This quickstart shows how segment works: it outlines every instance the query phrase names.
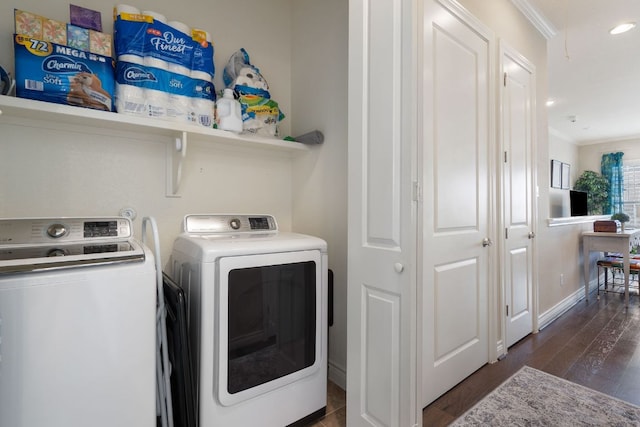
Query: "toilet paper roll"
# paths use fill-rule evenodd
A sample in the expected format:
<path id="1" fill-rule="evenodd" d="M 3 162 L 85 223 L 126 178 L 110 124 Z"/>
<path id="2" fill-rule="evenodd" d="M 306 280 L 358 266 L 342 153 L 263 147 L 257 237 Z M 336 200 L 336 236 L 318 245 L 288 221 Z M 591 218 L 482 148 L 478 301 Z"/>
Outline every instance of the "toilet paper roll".
<path id="1" fill-rule="evenodd" d="M 140 14 L 140 10 L 136 7 L 124 4 L 119 4 L 115 6 L 114 7 L 114 17 L 118 17 L 121 13 L 136 14 Z"/>
<path id="2" fill-rule="evenodd" d="M 138 116 L 147 116 L 146 98 L 145 89 L 139 87 L 117 83 L 115 93 L 115 103 L 116 111 L 120 113 Z"/>
<path id="3" fill-rule="evenodd" d="M 144 65 L 144 58 L 141 57 L 136 55 L 126 54 L 124 55 L 120 55 L 117 59 L 119 60 L 117 61 L 127 62 L 140 65 Z"/>
<path id="4" fill-rule="evenodd" d="M 167 119 L 167 109 L 169 105 L 169 94 L 161 91 L 150 89 L 145 90 L 147 108 L 146 112 L 149 117 Z"/>
<path id="5" fill-rule="evenodd" d="M 192 105 L 194 120 L 195 123 L 205 127 L 212 128 L 214 121 L 214 102 L 210 100 L 198 98 L 192 98 Z"/>
<path id="6" fill-rule="evenodd" d="M 141 12 L 144 15 L 150 16 L 154 18 L 154 20 L 156 20 L 163 23 L 167 23 L 167 20 L 165 16 L 161 14 L 154 11 L 146 10 Z"/>

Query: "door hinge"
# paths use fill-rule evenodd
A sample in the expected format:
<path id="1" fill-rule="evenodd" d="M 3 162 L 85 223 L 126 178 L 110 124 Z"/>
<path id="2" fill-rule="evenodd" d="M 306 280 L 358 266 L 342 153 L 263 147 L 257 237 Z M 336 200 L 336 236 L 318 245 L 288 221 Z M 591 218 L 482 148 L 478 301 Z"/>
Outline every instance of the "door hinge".
<path id="1" fill-rule="evenodd" d="M 510 306 L 506 305 L 506 315 L 508 318 L 509 314 L 509 307 Z"/>
<path id="2" fill-rule="evenodd" d="M 505 228 L 505 239 L 508 239 L 508 228 Z"/>
<path id="3" fill-rule="evenodd" d="M 422 196 L 423 198 L 422 192 L 422 188 L 420 183 L 416 181 L 413 182 L 412 197 L 413 201 L 418 202 L 422 202 Z"/>
<path id="4" fill-rule="evenodd" d="M 504 72 L 503 77 L 503 84 L 505 88 L 507 85 L 507 74 L 508 73 Z"/>
<path id="5" fill-rule="evenodd" d="M 507 151 L 504 151 L 504 163 L 507 163 L 508 161 L 508 155 Z"/>

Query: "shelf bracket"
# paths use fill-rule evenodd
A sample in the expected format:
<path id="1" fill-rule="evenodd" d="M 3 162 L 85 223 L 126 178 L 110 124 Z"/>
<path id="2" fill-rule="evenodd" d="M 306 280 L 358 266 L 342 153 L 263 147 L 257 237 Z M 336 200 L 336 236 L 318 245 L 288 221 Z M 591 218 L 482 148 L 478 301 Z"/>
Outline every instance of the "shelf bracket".
<path id="1" fill-rule="evenodd" d="M 181 137 L 176 137 L 167 143 L 166 148 L 166 197 L 176 198 L 181 197 L 178 192 L 181 182 L 182 176 L 183 162 L 186 156 L 187 148 L 187 132 L 182 132 Z"/>

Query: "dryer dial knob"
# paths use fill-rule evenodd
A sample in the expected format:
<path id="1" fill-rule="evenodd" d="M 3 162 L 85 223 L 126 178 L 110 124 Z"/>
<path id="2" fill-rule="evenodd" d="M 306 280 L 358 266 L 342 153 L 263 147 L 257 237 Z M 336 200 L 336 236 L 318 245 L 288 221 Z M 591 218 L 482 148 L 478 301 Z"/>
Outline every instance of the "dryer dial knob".
<path id="1" fill-rule="evenodd" d="M 62 224 L 56 223 L 58 224 L 54 224 L 50 225 L 47 229 L 47 235 L 53 238 L 58 238 L 62 237 L 67 234 L 67 230 L 65 226 Z"/>
<path id="2" fill-rule="evenodd" d="M 240 229 L 241 225 L 241 221 L 237 218 L 233 218 L 235 219 L 231 219 L 229 223 L 230 227 L 234 230 L 236 230 Z"/>

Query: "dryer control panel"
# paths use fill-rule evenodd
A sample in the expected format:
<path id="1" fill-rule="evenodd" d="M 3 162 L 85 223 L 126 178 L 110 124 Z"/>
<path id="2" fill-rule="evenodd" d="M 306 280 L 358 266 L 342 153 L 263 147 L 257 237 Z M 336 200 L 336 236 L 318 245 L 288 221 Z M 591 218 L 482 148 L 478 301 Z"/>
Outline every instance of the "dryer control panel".
<path id="1" fill-rule="evenodd" d="M 225 234 L 245 233 L 268 232 L 277 232 L 278 228 L 274 217 L 270 215 L 238 215 L 216 214 L 214 215 L 186 215 L 184 222 L 184 231 L 188 233 Z"/>

